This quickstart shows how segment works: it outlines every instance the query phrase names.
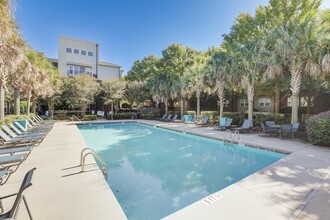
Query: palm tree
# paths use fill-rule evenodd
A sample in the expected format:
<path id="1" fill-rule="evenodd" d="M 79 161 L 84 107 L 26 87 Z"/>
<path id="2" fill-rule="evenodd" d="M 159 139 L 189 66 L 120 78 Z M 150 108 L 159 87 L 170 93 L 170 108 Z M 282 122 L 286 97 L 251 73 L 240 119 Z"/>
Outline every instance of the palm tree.
<path id="1" fill-rule="evenodd" d="M 206 88 L 206 86 L 204 80 L 204 76 L 206 63 L 208 58 L 206 53 L 201 53 L 196 56 L 194 64 L 188 68 L 186 75 L 188 80 L 187 81 L 187 88 L 191 91 L 195 92 L 197 101 L 197 110 L 196 112 L 199 117 L 200 113 L 200 100 L 201 94 Z"/>
<path id="2" fill-rule="evenodd" d="M 301 20 L 295 19 L 280 26 L 276 31 L 278 39 L 275 46 L 277 51 L 279 51 L 281 57 L 285 59 L 290 71 L 291 76 L 290 87 L 292 94 L 292 110 L 291 123 L 298 123 L 298 110 L 300 87 L 301 89 L 302 74 L 308 74 L 313 77 L 323 78 L 327 72 L 329 72 L 325 65 L 320 65 L 326 63 L 329 55 L 329 47 L 327 47 L 325 54 L 321 48 L 322 35 L 318 28 L 319 27 L 316 21 L 314 13 Z"/>
<path id="3" fill-rule="evenodd" d="M 253 120 L 253 103 L 255 91 L 255 87 L 260 79 L 260 75 L 263 67 L 262 62 L 263 45 L 261 40 L 252 41 L 248 43 L 248 44 L 244 46 L 240 46 L 238 49 L 238 58 L 236 70 L 240 70 L 241 82 L 243 86 L 247 95 L 248 103 L 248 119 L 252 122 Z"/>
<path id="4" fill-rule="evenodd" d="M 206 79 L 208 83 L 211 86 L 215 86 L 216 90 L 216 93 L 219 99 L 220 109 L 220 117 L 222 117 L 223 113 L 223 107 L 226 100 L 226 97 L 225 90 L 228 85 L 232 68 L 232 56 L 224 51 L 218 51 L 213 54 L 207 64 Z"/>
<path id="5" fill-rule="evenodd" d="M 183 116 L 184 112 L 184 101 L 185 99 L 190 97 L 191 93 L 187 87 L 187 77 L 183 75 L 182 75 L 173 81 L 171 91 L 171 95 L 172 99 L 180 98 L 180 109 L 181 117 Z"/>

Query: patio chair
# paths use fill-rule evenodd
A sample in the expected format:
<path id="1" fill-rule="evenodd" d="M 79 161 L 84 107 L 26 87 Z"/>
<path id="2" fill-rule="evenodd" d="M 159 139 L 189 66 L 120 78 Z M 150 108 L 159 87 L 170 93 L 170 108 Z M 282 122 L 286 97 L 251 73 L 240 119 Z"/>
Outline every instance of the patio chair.
<path id="1" fill-rule="evenodd" d="M 20 138 L 25 137 L 39 137 L 41 138 L 45 136 L 46 135 L 36 133 L 32 134 L 24 134 L 22 133 L 19 135 L 12 130 L 7 126 L 5 125 L 1 125 L 2 129 L 10 136 L 13 138 L 20 137 Z"/>
<path id="2" fill-rule="evenodd" d="M 54 123 L 54 121 L 52 120 L 43 120 L 39 115 L 36 115 L 32 118 L 36 121 L 37 121 L 42 124 L 53 125 Z"/>
<path id="3" fill-rule="evenodd" d="M 177 114 L 172 117 L 174 118 L 167 120 L 169 121 L 173 121 L 177 120 L 178 115 Z"/>
<path id="4" fill-rule="evenodd" d="M 164 121 L 168 121 L 172 118 L 172 114 L 170 114 L 164 119 L 162 120 Z"/>
<path id="5" fill-rule="evenodd" d="M 258 133 L 263 134 L 273 134 L 271 133 L 275 134 L 276 130 L 276 129 L 269 127 L 264 124 L 265 123 L 261 121 L 260 124 L 260 132 Z"/>
<path id="6" fill-rule="evenodd" d="M 8 154 L 12 155 L 16 153 L 26 152 L 27 155 L 32 151 L 33 147 L 31 146 L 26 146 L 22 147 L 16 147 L 6 148 L 0 149 L 0 155 L 4 154 Z"/>
<path id="7" fill-rule="evenodd" d="M 40 137 L 25 137 L 19 138 L 21 137 L 11 138 L 2 131 L 0 129 L 0 136 L 2 140 L 1 141 L 5 146 L 9 146 L 16 145 L 16 146 L 21 145 L 33 145 L 37 143 L 42 141 L 44 139 Z"/>
<path id="8" fill-rule="evenodd" d="M 17 194 L 12 194 L 2 197 L 0 197 L 0 207 L 3 213 L 0 214 L 0 220 L 7 219 L 15 219 L 18 212 L 18 208 L 20 204 L 20 203 L 22 199 L 26 207 L 30 220 L 32 220 L 32 216 L 26 200 L 23 194 L 23 193 L 28 187 L 32 186 L 31 180 L 33 175 L 33 172 L 37 169 L 35 168 L 34 168 L 27 172 L 23 180 L 20 188 Z M 5 212 L 3 212 L 3 206 L 1 202 L 1 200 L 12 197 L 15 196 L 16 196 L 15 200 L 12 207 L 9 211 Z"/>
<path id="9" fill-rule="evenodd" d="M 167 116 L 167 114 L 164 114 L 163 117 L 157 119 L 160 120 L 165 120 Z"/>
<path id="10" fill-rule="evenodd" d="M 214 127 L 215 130 L 222 130 L 230 128 L 231 124 L 233 120 L 232 118 L 225 117 L 221 117 L 219 120 L 219 125 L 215 126 Z"/>
<path id="11" fill-rule="evenodd" d="M 247 131 L 249 130 L 251 125 L 251 121 L 247 119 L 245 119 L 241 127 L 233 128 L 231 129 L 234 130 L 243 131 Z"/>
<path id="12" fill-rule="evenodd" d="M 291 134 L 291 138 L 293 138 L 292 125 L 293 124 L 282 124 L 280 130 L 280 138 L 282 138 L 282 134 Z"/>
<path id="13" fill-rule="evenodd" d="M 197 126 L 201 127 L 206 125 L 208 121 L 208 117 L 207 116 L 203 118 L 201 122 L 196 123 Z"/>
<path id="14" fill-rule="evenodd" d="M 292 126 L 292 136 L 293 138 L 295 132 L 296 134 L 299 130 L 300 123 L 293 123 Z"/>
<path id="15" fill-rule="evenodd" d="M 1 156 L 0 157 L 0 167 L 1 169 L 5 169 L 14 166 L 16 166 L 16 169 L 12 172 L 16 171 L 16 170 L 21 163 L 27 158 L 27 154 L 13 154 L 15 155 Z"/>
<path id="16" fill-rule="evenodd" d="M 46 132 L 34 132 L 22 131 L 15 126 L 11 123 L 7 125 L 9 126 L 9 127 L 19 135 L 37 135 L 35 136 L 41 135 L 45 136 L 46 134 Z"/>
<path id="17" fill-rule="evenodd" d="M 269 126 L 267 127 L 272 126 L 276 124 L 275 121 L 266 121 L 265 124 L 266 122 L 266 126 Z"/>
<path id="18" fill-rule="evenodd" d="M 9 176 L 14 172 L 10 169 L 6 168 L 7 169 L 0 170 L 0 185 L 2 185 L 6 183 L 9 178 Z"/>

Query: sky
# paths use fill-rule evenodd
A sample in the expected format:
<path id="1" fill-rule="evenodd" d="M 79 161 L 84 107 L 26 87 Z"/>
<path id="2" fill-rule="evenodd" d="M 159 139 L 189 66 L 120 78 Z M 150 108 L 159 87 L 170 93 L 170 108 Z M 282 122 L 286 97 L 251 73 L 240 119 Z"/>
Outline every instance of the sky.
<path id="1" fill-rule="evenodd" d="M 173 43 L 189 46 L 198 50 L 205 50 L 212 46 L 219 46 L 222 40 L 222 35 L 228 33 L 236 17 L 242 12 L 253 14 L 258 5 L 267 5 L 269 0 L 148 0 L 16 0 L 14 7 L 16 20 L 24 39 L 28 41 L 29 45 L 35 50 L 45 53 L 50 58 L 58 58 L 58 36 L 68 36 L 98 43 L 100 48 L 99 55 L 99 60 L 120 65 L 124 71 L 124 75 L 129 71 L 135 60 L 141 60 L 146 56 L 153 54 L 160 57 L 163 50 Z M 330 0 L 324 0 L 321 8 L 330 8 Z"/>

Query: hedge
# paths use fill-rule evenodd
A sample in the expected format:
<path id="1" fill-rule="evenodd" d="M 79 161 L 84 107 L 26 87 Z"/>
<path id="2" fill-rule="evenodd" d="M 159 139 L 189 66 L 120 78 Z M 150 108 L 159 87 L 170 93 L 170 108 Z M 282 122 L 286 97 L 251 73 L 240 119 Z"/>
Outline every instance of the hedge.
<path id="1" fill-rule="evenodd" d="M 330 111 L 327 111 L 311 117 L 310 118 L 306 120 L 306 129 L 308 138 L 311 143 L 330 147 Z"/>
<path id="2" fill-rule="evenodd" d="M 31 113 L 28 117 L 28 115 L 7 115 L 4 119 L 0 121 L 0 124 L 8 124 L 13 122 L 14 120 L 27 119 L 34 116 L 36 114 Z"/>
<path id="3" fill-rule="evenodd" d="M 143 114 L 142 113 L 138 115 L 138 118 L 141 119 L 154 119 L 159 118 L 159 113 L 155 113 Z"/>
<path id="4" fill-rule="evenodd" d="M 208 117 L 208 121 L 211 125 L 212 124 L 217 121 L 217 113 L 219 112 L 215 111 L 202 111 L 201 113 L 201 117 L 204 118 L 204 117 Z"/>
<path id="5" fill-rule="evenodd" d="M 240 112 L 224 112 L 223 115 L 223 117 L 226 117 L 233 118 L 233 120 L 232 124 L 235 125 L 242 125 L 245 118 L 244 115 L 244 113 Z"/>
<path id="6" fill-rule="evenodd" d="M 124 112 L 126 113 L 115 113 L 113 114 L 113 118 L 114 120 L 127 119 L 131 119 L 132 115 L 137 113 L 131 112 L 126 112 L 128 113 Z M 111 115 L 109 114 L 107 117 L 107 119 L 111 119 Z"/>
<path id="7" fill-rule="evenodd" d="M 254 125 L 258 125 L 259 127 L 260 123 L 260 122 L 271 121 L 275 121 L 276 124 L 283 124 L 285 119 L 285 115 L 283 114 L 256 114 L 256 119 L 254 121 Z"/>
<path id="8" fill-rule="evenodd" d="M 81 119 L 82 121 L 86 121 L 97 120 L 97 115 L 83 115 Z"/>

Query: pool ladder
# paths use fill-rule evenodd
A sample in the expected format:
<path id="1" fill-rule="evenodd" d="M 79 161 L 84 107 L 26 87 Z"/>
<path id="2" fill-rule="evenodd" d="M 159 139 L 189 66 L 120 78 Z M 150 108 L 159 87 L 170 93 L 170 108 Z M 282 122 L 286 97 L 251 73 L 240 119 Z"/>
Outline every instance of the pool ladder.
<path id="1" fill-rule="evenodd" d="M 71 120 L 72 125 L 74 120 L 75 119 L 80 122 L 82 121 L 77 117 L 78 116 L 72 115 Z"/>
<path id="2" fill-rule="evenodd" d="M 230 138 L 230 143 L 233 143 L 236 136 L 237 136 L 237 140 L 240 140 L 240 134 L 238 130 L 237 130 L 233 133 L 229 128 L 226 132 L 224 139 L 224 142 L 229 142 L 229 140 Z M 229 134 L 229 138 L 228 140 L 227 138 Z"/>
<path id="3" fill-rule="evenodd" d="M 87 155 L 91 155 L 102 164 L 101 170 L 106 180 L 107 180 L 108 176 L 108 167 L 105 162 L 99 154 L 98 154 L 93 150 L 89 148 L 84 148 L 81 152 L 80 161 L 80 165 L 82 168 L 81 172 L 84 172 L 85 170 L 85 160 Z M 90 151 L 89 152 L 85 153 L 86 151 Z"/>

